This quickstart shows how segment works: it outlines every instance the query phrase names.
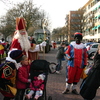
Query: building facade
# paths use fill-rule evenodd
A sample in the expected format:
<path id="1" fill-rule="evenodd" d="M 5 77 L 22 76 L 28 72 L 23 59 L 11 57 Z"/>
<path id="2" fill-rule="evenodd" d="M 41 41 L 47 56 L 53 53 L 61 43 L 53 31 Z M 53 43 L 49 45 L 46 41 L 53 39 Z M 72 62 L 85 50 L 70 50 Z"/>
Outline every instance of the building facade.
<path id="1" fill-rule="evenodd" d="M 68 42 L 69 42 L 73 41 L 74 33 L 77 32 L 82 32 L 84 41 L 90 41 L 90 40 L 98 42 L 99 40 L 100 42 L 100 0 L 90 0 L 78 10 L 76 11 L 70 11 L 68 15 L 67 13 L 66 20 L 66 26 L 68 33 Z"/>
<path id="2" fill-rule="evenodd" d="M 83 16 L 82 23 L 83 21 L 82 32 L 84 36 L 83 39 L 86 40 L 93 40 L 97 42 L 100 40 L 100 0 L 89 0 L 82 8 L 83 12 L 84 10 Z"/>
<path id="3" fill-rule="evenodd" d="M 68 42 L 70 42 L 74 40 L 74 33 L 77 32 L 82 32 L 81 26 L 82 28 L 82 22 L 81 22 L 83 15 L 83 11 L 80 10 L 80 9 L 77 11 L 70 11 L 68 15 L 66 17 L 66 26 L 68 33 Z"/>

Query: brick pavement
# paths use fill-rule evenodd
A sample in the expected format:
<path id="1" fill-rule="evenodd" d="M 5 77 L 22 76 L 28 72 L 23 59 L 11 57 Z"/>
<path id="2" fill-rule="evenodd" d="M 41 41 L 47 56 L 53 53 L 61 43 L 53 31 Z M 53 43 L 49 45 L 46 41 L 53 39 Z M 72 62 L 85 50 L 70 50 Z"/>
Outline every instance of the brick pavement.
<path id="1" fill-rule="evenodd" d="M 75 95 L 70 93 L 65 95 L 63 94 L 62 93 L 62 92 L 65 88 L 65 62 L 63 62 L 63 66 L 64 65 L 60 75 L 56 74 L 49 74 L 48 76 L 47 85 L 46 83 L 46 88 L 47 92 L 45 93 L 47 93 L 47 97 L 50 96 L 52 96 L 52 100 L 83 100 L 83 98 L 79 95 Z M 45 59 L 50 62 L 56 62 L 56 54 L 57 50 L 55 49 L 56 50 L 51 49 L 51 51 L 49 53 L 45 54 Z M 100 100 L 100 89 L 98 89 L 97 95 L 95 99 L 96 100 Z M 40 53 L 40 59 L 43 59 L 44 58 L 42 53 L 41 55 Z M 80 81 L 77 88 L 79 92 L 79 88 L 81 81 Z M 1 94 L 0 96 L 0 100 L 2 100 L 3 96 Z"/>

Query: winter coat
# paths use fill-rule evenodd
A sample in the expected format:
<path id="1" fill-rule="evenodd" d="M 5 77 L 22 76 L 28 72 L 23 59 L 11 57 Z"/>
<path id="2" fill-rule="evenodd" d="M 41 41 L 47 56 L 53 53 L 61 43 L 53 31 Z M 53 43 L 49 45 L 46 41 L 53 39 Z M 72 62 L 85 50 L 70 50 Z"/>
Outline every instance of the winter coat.
<path id="1" fill-rule="evenodd" d="M 16 88 L 19 89 L 26 89 L 28 87 L 28 83 L 29 75 L 30 65 L 26 66 L 28 65 L 24 65 L 21 67 L 19 67 L 17 74 L 16 84 Z"/>
<path id="2" fill-rule="evenodd" d="M 64 47 L 60 47 L 62 46 L 58 47 L 58 49 L 56 57 L 57 59 L 61 59 L 64 58 L 65 55 L 64 51 Z"/>
<path id="3" fill-rule="evenodd" d="M 34 77 L 34 79 L 30 84 L 30 89 L 35 91 L 40 90 L 38 89 L 44 90 L 44 80 L 40 80 L 42 79 L 38 80 L 38 77 Z"/>

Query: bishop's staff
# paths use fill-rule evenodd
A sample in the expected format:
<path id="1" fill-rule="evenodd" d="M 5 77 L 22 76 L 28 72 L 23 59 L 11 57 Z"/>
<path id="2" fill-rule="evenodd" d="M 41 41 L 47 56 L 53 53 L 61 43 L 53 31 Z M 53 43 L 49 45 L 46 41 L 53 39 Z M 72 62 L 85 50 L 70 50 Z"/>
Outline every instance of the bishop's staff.
<path id="1" fill-rule="evenodd" d="M 45 19 L 42 20 L 42 24 L 44 35 L 44 42 L 46 39 L 46 34 L 45 27 L 48 26 L 47 20 Z M 45 58 L 45 47 L 44 45 L 43 54 L 44 60 Z"/>

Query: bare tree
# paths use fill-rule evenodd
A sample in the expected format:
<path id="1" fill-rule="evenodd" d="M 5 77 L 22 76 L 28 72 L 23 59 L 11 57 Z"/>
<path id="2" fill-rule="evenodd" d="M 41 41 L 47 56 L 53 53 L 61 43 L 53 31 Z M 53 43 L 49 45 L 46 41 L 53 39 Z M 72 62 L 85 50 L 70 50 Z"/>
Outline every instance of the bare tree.
<path id="1" fill-rule="evenodd" d="M 44 11 L 40 12 L 39 10 L 41 9 L 36 7 L 35 6 L 31 0 L 28 1 L 26 1 L 22 3 L 15 5 L 13 8 L 8 10 L 5 16 L 2 16 L 0 19 L 1 24 L 0 25 L 0 30 L 5 36 L 6 37 L 10 34 L 14 32 L 15 30 L 15 21 L 16 17 L 24 17 L 27 23 L 27 25 L 26 30 L 31 33 L 28 34 L 32 34 L 34 33 L 32 32 L 41 26 L 39 20 L 44 19 L 46 17 L 46 13 L 42 12 Z M 9 28 L 9 32 L 8 30 Z"/>

